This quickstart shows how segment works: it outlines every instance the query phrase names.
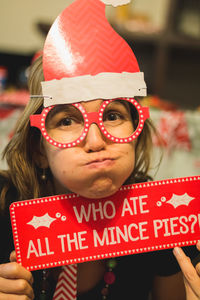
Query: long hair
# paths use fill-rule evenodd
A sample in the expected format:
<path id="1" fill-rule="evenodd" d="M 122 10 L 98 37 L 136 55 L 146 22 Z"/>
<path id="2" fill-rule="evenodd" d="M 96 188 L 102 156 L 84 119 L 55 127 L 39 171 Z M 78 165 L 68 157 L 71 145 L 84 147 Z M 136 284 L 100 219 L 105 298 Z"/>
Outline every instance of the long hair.
<path id="1" fill-rule="evenodd" d="M 8 170 L 0 172 L 6 179 L 7 183 L 1 193 L 0 207 L 4 209 L 5 203 L 5 195 L 10 186 L 14 185 L 17 189 L 19 195 L 18 200 L 22 200 L 40 197 L 50 195 L 54 192 L 54 188 L 49 189 L 49 186 L 53 187 L 52 175 L 49 169 L 48 180 L 51 184 L 49 184 L 41 180 L 41 170 L 37 163 L 37 153 L 39 150 L 41 143 L 41 132 L 36 128 L 30 126 L 29 117 L 33 114 L 41 112 L 43 107 L 43 98 L 31 98 L 18 121 L 12 138 L 6 147 L 3 153 L 3 158 L 7 160 Z M 153 127 L 150 121 L 147 120 L 136 144 L 135 163 L 135 167 L 133 172 L 126 182 L 127 183 L 133 183 L 137 181 L 142 181 L 146 179 L 150 167 L 152 143 L 152 131 Z M 44 79 L 42 65 L 42 57 L 39 57 L 30 68 L 28 84 L 30 94 L 35 95 L 41 95 L 41 83 Z"/>
<path id="2" fill-rule="evenodd" d="M 45 191 L 44 185 L 47 185 L 41 179 L 41 174 L 42 170 L 38 167 L 37 160 L 37 153 L 39 149 L 41 141 L 41 136 L 39 130 L 30 126 L 29 118 L 32 114 L 41 112 L 43 103 L 43 98 L 31 98 L 26 106 L 15 127 L 14 134 L 12 138 L 6 147 L 3 152 L 2 158 L 6 160 L 8 166 L 8 170 L 2 171 L 0 173 L 2 175 L 7 179 L 4 187 L 1 193 L 1 200 L 0 205 L 2 209 L 5 205 L 5 195 L 10 186 L 14 185 L 17 188 L 19 197 L 18 200 L 22 200 L 40 197 L 41 196 L 45 196 Z M 30 94 L 41 95 L 41 81 L 43 81 L 42 60 L 40 56 L 29 70 L 29 78 L 28 83 Z M 48 196 L 48 191 L 46 193 Z"/>

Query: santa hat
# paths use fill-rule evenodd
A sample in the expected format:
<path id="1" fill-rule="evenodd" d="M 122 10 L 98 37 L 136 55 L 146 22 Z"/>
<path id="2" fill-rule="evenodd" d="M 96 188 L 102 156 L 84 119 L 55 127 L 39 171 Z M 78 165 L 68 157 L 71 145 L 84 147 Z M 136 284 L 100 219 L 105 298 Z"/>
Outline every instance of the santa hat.
<path id="1" fill-rule="evenodd" d="M 116 6 L 128 3 L 131 0 L 76 0 L 59 15 L 53 24 L 47 36 L 44 47 L 43 56 L 43 67 L 45 80 L 42 84 L 43 95 L 49 96 L 44 101 L 44 107 L 56 104 L 71 103 L 96 99 L 112 99 L 122 97 L 146 96 L 146 87 L 143 74 L 140 70 L 135 56 L 132 50 L 122 37 L 118 35 L 108 22 L 105 15 L 105 7 L 107 3 Z"/>

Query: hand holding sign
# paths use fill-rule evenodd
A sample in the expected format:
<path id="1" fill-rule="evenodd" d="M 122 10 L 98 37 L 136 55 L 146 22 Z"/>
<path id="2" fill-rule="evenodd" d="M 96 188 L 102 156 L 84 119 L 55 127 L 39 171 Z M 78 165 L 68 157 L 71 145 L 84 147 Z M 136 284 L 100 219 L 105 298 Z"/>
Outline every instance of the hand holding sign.
<path id="1" fill-rule="evenodd" d="M 10 263 L 2 264 L 0 264 L 0 279 L 1 283 L 0 288 L 0 297 L 2 300 L 13 299 L 21 298 L 23 296 L 27 299 L 34 299 L 34 295 L 32 287 L 33 282 L 33 278 L 31 272 L 28 271 L 23 267 L 16 263 L 16 255 L 15 251 L 13 251 L 10 256 Z"/>
<path id="2" fill-rule="evenodd" d="M 17 256 L 17 261 L 30 270 L 40 269 L 118 256 L 164 249 L 195 244 L 200 236 L 200 215 L 199 210 L 200 192 L 200 177 L 191 177 L 174 179 L 123 186 L 116 194 L 106 198 L 97 200 L 87 199 L 74 194 L 54 196 L 50 197 L 13 203 L 10 208 L 14 239 Z"/>
<path id="3" fill-rule="evenodd" d="M 183 250 L 178 247 L 175 247 L 173 251 L 176 258 L 181 268 L 184 277 L 184 281 L 186 290 L 186 299 L 189 300 L 196 300 L 200 299 L 200 263 L 197 264 L 195 268 L 194 267 L 189 258 L 184 254 Z M 198 250 L 200 250 L 200 241 L 198 241 L 197 246 Z"/>

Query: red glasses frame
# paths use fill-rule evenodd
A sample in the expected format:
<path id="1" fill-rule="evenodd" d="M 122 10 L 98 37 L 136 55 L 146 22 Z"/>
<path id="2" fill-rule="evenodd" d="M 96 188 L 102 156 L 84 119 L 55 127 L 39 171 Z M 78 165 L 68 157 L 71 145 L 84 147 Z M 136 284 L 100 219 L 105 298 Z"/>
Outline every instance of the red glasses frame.
<path id="1" fill-rule="evenodd" d="M 117 143 L 126 143 L 131 142 L 137 138 L 140 134 L 143 128 L 145 120 L 149 118 L 149 107 L 142 107 L 135 99 L 131 98 L 121 98 L 118 100 L 124 100 L 133 104 L 137 110 L 139 115 L 139 120 L 138 125 L 136 129 L 133 134 L 128 137 L 124 138 L 117 138 L 109 133 L 105 128 L 103 124 L 103 113 L 107 105 L 113 101 L 118 99 L 107 100 L 103 101 L 103 102 L 98 112 L 93 112 L 87 113 L 81 103 L 73 103 L 73 105 L 80 110 L 84 118 L 85 123 L 84 124 L 84 128 L 82 133 L 79 138 L 74 141 L 70 143 L 61 143 L 56 141 L 49 136 L 46 130 L 45 126 L 45 122 L 47 115 L 55 106 L 51 106 L 43 109 L 42 113 L 33 115 L 30 116 L 30 124 L 31 126 L 39 128 L 44 138 L 51 144 L 57 147 L 62 148 L 70 148 L 75 146 L 79 144 L 83 141 L 86 136 L 90 126 L 93 123 L 97 124 L 104 136 L 105 136 L 110 140 Z"/>

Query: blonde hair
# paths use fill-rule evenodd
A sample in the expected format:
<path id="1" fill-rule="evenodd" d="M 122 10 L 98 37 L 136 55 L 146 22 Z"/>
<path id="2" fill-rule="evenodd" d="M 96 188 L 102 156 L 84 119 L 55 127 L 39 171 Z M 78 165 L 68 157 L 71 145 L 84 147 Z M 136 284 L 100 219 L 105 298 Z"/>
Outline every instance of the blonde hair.
<path id="1" fill-rule="evenodd" d="M 33 114 L 41 112 L 43 105 L 43 98 L 31 98 L 17 123 L 14 134 L 11 140 L 8 144 L 3 153 L 3 158 L 6 159 L 8 166 L 8 170 L 0 172 L 7 180 L 8 184 L 4 187 L 1 193 L 1 200 L 0 204 L 3 208 L 5 204 L 5 196 L 9 186 L 13 185 L 17 188 L 19 195 L 18 200 L 24 200 L 49 195 L 53 193 L 53 188 L 50 192 L 46 182 L 41 181 L 41 170 L 37 164 L 36 154 L 39 150 L 41 143 L 41 135 L 38 129 L 30 126 L 29 117 Z M 136 146 L 136 151 L 135 155 L 136 161 L 133 173 L 125 183 L 133 183 L 137 181 L 144 181 L 146 179 L 150 165 L 151 152 L 152 146 L 152 139 L 151 134 L 153 127 L 148 119 L 145 123 L 143 130 L 138 139 Z M 43 81 L 42 57 L 39 57 L 30 68 L 29 78 L 28 83 L 30 94 L 35 95 L 41 95 L 41 81 Z M 51 186 L 53 186 L 52 174 L 49 170 L 49 179 L 51 182 Z"/>
<path id="2" fill-rule="evenodd" d="M 18 200 L 22 200 L 39 197 L 43 195 L 41 188 L 42 183 L 40 173 L 41 175 L 41 169 L 37 166 L 35 155 L 32 155 L 34 151 L 39 151 L 40 137 L 40 132 L 35 128 L 30 127 L 29 116 L 42 110 L 43 98 L 32 98 L 28 103 L 18 121 L 15 128 L 13 137 L 12 138 L 4 150 L 2 157 L 7 160 L 8 170 L 0 172 L 7 180 L 7 184 L 4 188 L 1 195 L 1 207 L 4 207 L 5 195 L 10 185 L 14 185 L 17 189 L 19 194 Z M 28 83 L 30 94 L 41 95 L 41 87 L 40 83 L 43 79 L 42 64 L 42 60 L 40 56 L 29 70 L 29 78 Z"/>

